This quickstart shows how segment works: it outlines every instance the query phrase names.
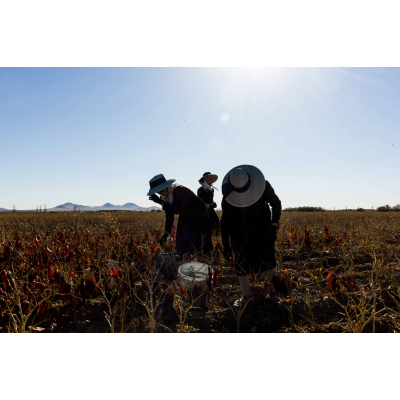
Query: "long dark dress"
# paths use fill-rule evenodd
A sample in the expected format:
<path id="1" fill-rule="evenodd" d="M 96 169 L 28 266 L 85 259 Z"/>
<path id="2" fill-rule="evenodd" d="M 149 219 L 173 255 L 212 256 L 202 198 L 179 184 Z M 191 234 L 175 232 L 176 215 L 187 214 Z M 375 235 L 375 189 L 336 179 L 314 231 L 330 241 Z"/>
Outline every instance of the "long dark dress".
<path id="1" fill-rule="evenodd" d="M 163 204 L 163 209 L 166 213 L 166 218 L 165 231 L 170 233 L 174 222 L 174 214 L 179 214 L 177 229 L 176 241 L 177 253 L 182 257 L 192 255 L 201 252 L 205 254 L 209 253 L 212 249 L 212 239 L 210 222 L 207 209 L 203 201 L 198 197 L 188 188 L 182 185 L 177 185 L 173 191 L 173 196 L 174 200 L 172 204 L 165 202 Z"/>
<path id="2" fill-rule="evenodd" d="M 197 194 L 197 196 L 201 198 L 207 206 L 208 204 L 208 211 L 210 219 L 211 227 L 213 234 L 218 236 L 219 235 L 220 227 L 220 222 L 215 210 L 212 206 L 212 205 L 214 201 L 214 190 L 213 188 L 211 192 L 202 186 L 198 189 Z"/>
<path id="3" fill-rule="evenodd" d="M 281 215 L 281 202 L 268 181 L 266 181 L 266 186 L 262 197 L 253 205 L 246 207 L 237 207 L 230 205 L 223 197 L 222 204 L 221 232 L 224 245 L 229 245 L 229 238 L 235 257 L 235 267 L 239 276 L 247 275 L 253 273 L 265 271 L 276 267 L 275 251 L 276 229 L 271 223 L 278 223 Z M 270 204 L 272 208 L 272 220 L 271 217 Z"/>

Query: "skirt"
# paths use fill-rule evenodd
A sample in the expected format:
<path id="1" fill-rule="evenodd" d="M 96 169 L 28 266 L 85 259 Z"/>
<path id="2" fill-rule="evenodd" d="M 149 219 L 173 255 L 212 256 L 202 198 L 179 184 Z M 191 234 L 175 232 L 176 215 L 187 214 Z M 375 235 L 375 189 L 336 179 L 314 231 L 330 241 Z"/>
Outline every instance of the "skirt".
<path id="1" fill-rule="evenodd" d="M 177 252 L 181 258 L 187 257 L 191 255 L 196 255 L 201 254 L 206 255 L 212 251 L 212 238 L 210 220 L 209 221 L 208 211 L 203 203 L 205 211 L 195 218 L 191 215 L 180 214 L 178 221 L 176 239 Z"/>
<path id="2" fill-rule="evenodd" d="M 210 220 L 211 228 L 213 235 L 218 236 L 220 232 L 220 222 L 217 214 L 214 208 L 209 207 L 208 210 Z"/>
<path id="3" fill-rule="evenodd" d="M 230 236 L 231 244 L 235 259 L 235 266 L 238 276 L 243 276 L 260 272 L 272 269 L 276 267 L 275 249 L 276 231 L 274 227 L 267 226 L 262 231 L 259 227 L 252 229 L 248 229 L 245 231 L 231 231 Z"/>

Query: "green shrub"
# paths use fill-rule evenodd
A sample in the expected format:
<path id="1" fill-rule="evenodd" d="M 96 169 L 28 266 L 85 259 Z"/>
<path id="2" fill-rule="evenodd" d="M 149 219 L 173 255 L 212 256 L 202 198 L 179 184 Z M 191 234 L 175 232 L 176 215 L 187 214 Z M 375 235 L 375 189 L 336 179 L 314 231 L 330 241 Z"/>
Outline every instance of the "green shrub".
<path id="1" fill-rule="evenodd" d="M 321 211 L 325 211 L 324 208 L 320 207 L 304 206 L 302 207 L 287 208 L 282 211 L 286 211 L 290 212 L 294 211 L 307 212 Z"/>
<path id="2" fill-rule="evenodd" d="M 386 206 L 379 206 L 377 209 L 378 212 L 385 212 L 390 211 L 393 209 L 388 205 L 384 205 Z"/>

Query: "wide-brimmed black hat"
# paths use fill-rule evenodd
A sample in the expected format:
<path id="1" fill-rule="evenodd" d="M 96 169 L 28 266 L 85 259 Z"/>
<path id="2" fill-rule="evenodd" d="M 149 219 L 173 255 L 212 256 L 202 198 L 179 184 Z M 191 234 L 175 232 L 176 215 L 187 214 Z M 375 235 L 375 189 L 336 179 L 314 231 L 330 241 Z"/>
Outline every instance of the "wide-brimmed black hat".
<path id="1" fill-rule="evenodd" d="M 149 196 L 158 192 L 166 188 L 176 181 L 175 179 L 171 179 L 167 180 L 166 179 L 163 174 L 159 174 L 152 178 L 149 183 L 150 183 L 150 189 L 147 195 Z"/>
<path id="2" fill-rule="evenodd" d="M 200 185 L 201 183 L 202 185 L 206 177 L 211 177 L 211 184 L 215 183 L 217 181 L 218 177 L 216 174 L 211 174 L 211 172 L 206 172 L 202 175 L 204 176 L 199 180 Z"/>

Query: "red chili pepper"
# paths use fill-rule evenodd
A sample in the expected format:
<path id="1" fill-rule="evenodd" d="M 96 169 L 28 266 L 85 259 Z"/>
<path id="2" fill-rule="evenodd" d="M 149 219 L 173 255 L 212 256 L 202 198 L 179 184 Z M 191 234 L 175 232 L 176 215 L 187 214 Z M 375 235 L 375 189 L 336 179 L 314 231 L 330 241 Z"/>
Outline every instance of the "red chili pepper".
<path id="1" fill-rule="evenodd" d="M 214 272 L 213 277 L 213 286 L 216 286 L 217 282 L 217 277 L 218 273 L 216 272 Z"/>
<path id="2" fill-rule="evenodd" d="M 40 314 L 46 311 L 47 307 L 47 306 L 45 302 L 44 300 L 41 304 L 40 304 L 38 313 Z"/>
<path id="3" fill-rule="evenodd" d="M 3 282 L 7 287 L 10 287 L 11 285 L 8 279 L 8 277 L 6 271 L 3 271 L 3 273 L 1 275 Z"/>
<path id="4" fill-rule="evenodd" d="M 211 292 L 215 292 L 213 288 L 213 278 L 212 273 L 210 268 L 209 267 L 208 274 L 208 278 L 210 278 L 206 281 L 209 291 Z"/>
<path id="5" fill-rule="evenodd" d="M 36 287 L 40 289 L 40 293 L 42 293 L 42 291 L 48 287 L 47 285 L 40 282 L 34 281 L 31 283 Z"/>
<path id="6" fill-rule="evenodd" d="M 212 278 L 213 278 L 211 269 L 209 267 L 208 272 L 208 277 L 210 282 L 212 282 Z"/>
<path id="7" fill-rule="evenodd" d="M 30 303 L 25 301 L 22 302 L 22 310 L 24 315 L 27 315 L 29 312 L 29 307 Z"/>

